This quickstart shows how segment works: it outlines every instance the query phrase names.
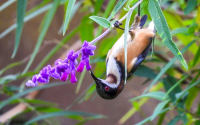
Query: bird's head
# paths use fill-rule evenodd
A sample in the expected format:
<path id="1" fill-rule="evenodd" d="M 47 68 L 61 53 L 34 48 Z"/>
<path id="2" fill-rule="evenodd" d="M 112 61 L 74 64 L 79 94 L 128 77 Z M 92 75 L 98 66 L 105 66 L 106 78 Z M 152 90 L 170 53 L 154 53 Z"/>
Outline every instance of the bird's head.
<path id="1" fill-rule="evenodd" d="M 101 98 L 102 97 L 104 99 L 111 100 L 109 99 L 113 99 L 118 96 L 119 93 L 123 90 L 124 86 L 124 85 L 122 86 L 118 85 L 118 86 L 114 83 L 109 83 L 109 81 L 107 79 L 105 80 L 100 79 L 95 76 L 92 72 L 90 69 L 90 71 L 91 75 L 94 80 L 96 84 L 96 88 L 97 92 Z"/>

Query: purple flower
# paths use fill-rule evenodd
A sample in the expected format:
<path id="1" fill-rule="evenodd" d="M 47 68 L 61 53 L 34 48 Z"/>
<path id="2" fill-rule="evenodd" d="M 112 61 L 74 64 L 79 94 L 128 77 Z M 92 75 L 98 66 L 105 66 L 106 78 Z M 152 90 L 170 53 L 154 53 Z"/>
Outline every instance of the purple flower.
<path id="1" fill-rule="evenodd" d="M 77 82 L 77 80 L 75 76 L 76 74 L 76 66 L 78 63 L 78 61 L 76 59 L 78 58 L 78 54 L 77 54 L 72 51 L 70 51 L 69 53 L 68 51 L 67 58 L 65 60 L 69 61 L 70 70 L 71 72 L 70 71 L 71 75 L 71 82 L 73 83 Z M 64 76 L 67 76 L 65 75 L 67 74 L 62 74 L 64 75 L 63 77 L 65 78 Z M 70 73 L 66 72 L 69 73 L 67 75 Z"/>
<path id="2" fill-rule="evenodd" d="M 63 60 L 59 59 L 55 61 L 55 65 L 56 66 L 52 67 L 49 65 L 45 67 L 37 74 L 32 77 L 32 79 L 27 81 L 26 86 L 37 86 L 38 84 L 38 82 L 43 83 L 49 83 L 50 76 L 56 79 L 60 79 L 62 81 L 66 81 L 68 78 L 70 73 L 71 75 L 71 82 L 73 83 L 77 82 L 76 74 L 76 70 L 79 72 L 82 72 L 86 64 L 86 69 L 89 70 L 92 68 L 89 63 L 89 56 L 93 56 L 94 55 L 94 51 L 96 48 L 96 46 L 88 44 L 90 43 L 86 41 L 84 41 L 81 51 L 79 51 L 75 53 L 74 52 L 73 50 L 68 52 L 67 57 Z M 78 67 L 76 68 L 76 67 L 78 63 L 77 59 L 79 55 L 77 54 L 81 52 L 82 52 L 82 56 L 81 61 Z"/>
<path id="3" fill-rule="evenodd" d="M 82 56 L 81 61 L 78 67 L 77 66 L 77 71 L 80 72 L 82 72 L 84 68 L 85 64 L 86 65 L 86 69 L 89 70 L 93 67 L 91 65 L 90 67 L 89 60 L 89 56 L 93 56 L 94 55 L 94 51 L 96 48 L 96 46 L 94 45 L 90 45 L 89 42 L 85 41 L 84 42 L 82 46 Z"/>
<path id="4" fill-rule="evenodd" d="M 34 75 L 32 78 L 32 80 L 28 80 L 26 83 L 26 86 L 29 86 L 27 87 L 32 86 L 37 86 L 38 85 L 37 80 L 37 75 Z"/>

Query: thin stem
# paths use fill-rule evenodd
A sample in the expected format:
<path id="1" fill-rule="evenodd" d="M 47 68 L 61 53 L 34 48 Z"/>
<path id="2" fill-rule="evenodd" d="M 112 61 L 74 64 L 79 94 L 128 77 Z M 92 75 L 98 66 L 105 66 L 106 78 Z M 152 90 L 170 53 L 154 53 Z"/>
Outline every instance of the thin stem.
<path id="1" fill-rule="evenodd" d="M 144 0 L 140 0 L 129 10 L 131 11 L 127 12 L 127 14 L 118 21 L 121 22 L 125 19 L 126 19 L 129 13 L 133 13 L 132 12 L 136 7 L 140 5 L 140 3 Z M 111 29 L 108 29 L 99 36 L 90 42 L 89 44 L 93 44 L 98 41 L 110 32 Z M 76 54 L 80 54 L 82 50 L 82 48 L 76 52 Z"/>
<path id="2" fill-rule="evenodd" d="M 138 6 L 139 6 L 139 4 L 144 0 L 141 0 L 137 2 L 130 10 L 126 15 L 119 20 L 119 22 L 122 22 L 128 15 L 130 13 Z"/>
<path id="3" fill-rule="evenodd" d="M 196 114 L 191 112 L 191 111 L 177 107 L 175 107 L 175 109 L 188 113 L 193 116 L 199 119 L 200 119 L 200 116 Z"/>

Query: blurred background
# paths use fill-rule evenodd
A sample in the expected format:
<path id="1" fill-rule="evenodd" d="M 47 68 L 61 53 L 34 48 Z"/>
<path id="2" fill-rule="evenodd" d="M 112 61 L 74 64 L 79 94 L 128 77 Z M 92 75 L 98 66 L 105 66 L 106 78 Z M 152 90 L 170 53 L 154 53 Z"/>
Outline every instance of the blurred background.
<path id="1" fill-rule="evenodd" d="M 55 60 L 59 58 L 64 59 L 68 51 L 72 49 L 76 51 L 80 48 L 84 40 L 91 41 L 102 33 L 105 29 L 90 19 L 88 18 L 93 15 L 107 18 L 118 1 L 110 0 L 77 0 L 73 8 L 72 15 L 65 36 L 62 35 L 62 31 L 65 14 L 69 0 L 62 0 L 58 3 L 57 8 L 53 10 L 56 2 L 52 0 L 27 0 L 25 19 L 18 49 L 14 58 L 11 58 L 15 47 L 16 33 L 17 9 L 17 1 L 13 0 L 3 9 L 2 9 L 8 1 L 4 0 L 0 0 L 0 78 L 0 104 L 1 106 L 7 99 L 8 103 L 0 109 L 0 123 L 2 119 L 7 120 L 2 124 L 9 124 L 14 125 L 23 124 L 36 117 L 46 114 L 64 111 L 68 112 L 75 111 L 75 114 L 65 115 L 60 114 L 56 117 L 44 118 L 32 124 L 48 124 L 71 125 L 77 124 L 96 125 L 117 125 L 122 124 L 126 125 L 135 124 L 141 121 L 152 114 L 157 105 L 160 101 L 153 99 L 143 98 L 134 102 L 129 100 L 140 95 L 146 90 L 151 82 L 163 68 L 174 56 L 164 44 L 158 34 L 155 39 L 154 51 L 153 56 L 149 55 L 143 64 L 131 79 L 127 83 L 121 94 L 113 100 L 105 100 L 98 96 L 96 92 L 94 83 L 88 71 L 81 74 L 77 72 L 76 76 L 79 82 L 72 84 L 68 81 L 60 85 L 59 80 L 50 79 L 50 84 L 59 84 L 52 87 L 46 87 L 40 90 L 36 89 L 26 93 L 26 90 L 32 89 L 25 86 L 26 81 L 48 64 L 53 65 Z M 189 6 L 189 10 L 187 10 L 189 1 L 180 0 L 173 2 L 163 0 L 161 3 L 161 8 L 170 28 L 173 39 L 180 50 L 181 50 L 192 41 L 194 41 L 190 47 L 183 56 L 188 64 L 189 70 L 185 69 L 178 60 L 174 62 L 151 89 L 150 91 L 167 91 L 163 79 L 167 79 L 171 76 L 173 80 L 168 83 L 173 85 L 184 76 L 191 74 L 181 82 L 178 87 L 183 90 L 192 82 L 199 80 L 200 65 L 199 64 L 199 56 L 200 52 L 199 45 L 199 14 L 199 4 Z M 92 69 L 97 76 L 105 78 L 105 59 L 108 51 L 120 36 L 122 35 L 123 31 L 114 28 L 113 30 L 97 43 L 97 49 L 94 56 L 89 59 L 93 67 Z M 164 115 L 146 123 L 147 124 L 168 124 L 175 116 L 179 114 L 176 110 L 170 110 Z M 194 99 L 189 101 L 190 105 L 186 107 L 192 112 L 198 112 L 200 99 L 199 92 L 199 84 L 194 87 L 195 93 Z M 144 0 L 141 5 L 141 15 L 148 14 L 148 19 L 146 26 L 151 20 L 148 10 L 149 0 Z M 122 8 L 115 16 L 115 19 L 119 19 L 128 12 Z M 37 54 L 33 59 L 33 61 L 27 71 L 25 69 L 33 54 Z M 137 9 L 133 12 L 130 23 L 132 23 Z M 21 93 L 17 98 L 9 101 L 10 98 Z M 2 117 L 8 113 L 11 118 Z M 52 19 L 49 26 L 45 22 Z M 192 121 L 191 113 L 188 117 L 190 122 Z M 176 124 L 184 124 L 181 120 Z M 125 20 L 122 26 L 120 27 L 125 27 Z M 19 106 L 16 111 L 12 109 Z M 132 0 L 133 5 L 137 0 Z M 55 12 L 55 14 L 52 13 L 48 15 L 48 12 Z M 47 28 L 47 32 L 43 31 Z M 190 97 L 189 93 L 186 97 Z M 85 115 L 80 114 L 85 112 Z"/>

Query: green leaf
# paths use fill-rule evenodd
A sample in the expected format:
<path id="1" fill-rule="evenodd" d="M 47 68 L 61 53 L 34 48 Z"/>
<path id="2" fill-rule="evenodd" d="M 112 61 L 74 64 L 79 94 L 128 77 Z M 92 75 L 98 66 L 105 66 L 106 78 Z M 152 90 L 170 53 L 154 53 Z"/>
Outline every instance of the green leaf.
<path id="1" fill-rule="evenodd" d="M 193 67 L 194 67 L 200 58 L 200 48 L 199 46 L 198 50 L 195 55 L 193 63 Z"/>
<path id="2" fill-rule="evenodd" d="M 49 4 L 39 9 L 28 15 L 24 18 L 24 22 L 27 22 L 40 14 L 41 14 L 47 10 L 51 8 L 52 4 Z M 14 24 L 12 25 L 3 32 L 0 34 L 0 40 L 2 38 L 12 31 L 17 27 L 17 24 Z"/>
<path id="3" fill-rule="evenodd" d="M 26 122 L 24 125 L 28 125 L 33 123 L 36 122 L 40 121 L 40 120 L 54 117 L 63 116 L 73 116 L 71 115 L 75 116 L 73 115 L 80 116 L 90 116 L 95 117 L 96 116 L 97 118 L 97 114 L 86 113 L 82 112 L 67 111 L 58 111 L 60 112 L 56 112 L 45 114 L 40 115 Z M 100 116 L 104 117 L 102 115 L 98 115 L 98 117 Z"/>
<path id="4" fill-rule="evenodd" d="M 133 98 L 128 101 L 131 101 L 132 102 L 142 98 L 147 97 L 156 99 L 160 101 L 165 101 L 163 97 L 165 96 L 165 93 L 160 91 L 157 91 L 153 92 L 147 93 L 137 97 Z"/>
<path id="5" fill-rule="evenodd" d="M 188 75 L 182 78 L 182 79 L 177 82 L 171 87 L 170 88 L 167 92 L 164 98 L 168 97 L 169 93 L 174 89 L 183 81 L 188 77 L 190 76 Z"/>
<path id="6" fill-rule="evenodd" d="M 112 11 L 109 17 L 108 16 L 108 20 L 112 19 L 115 15 L 122 7 L 126 2 L 128 0 L 119 0 Z"/>
<path id="7" fill-rule="evenodd" d="M 65 16 L 65 20 L 64 23 L 65 21 L 63 31 L 63 36 L 64 36 L 68 26 L 71 15 L 73 8 L 74 5 L 76 0 L 69 0 L 66 12 Z"/>
<path id="8" fill-rule="evenodd" d="M 156 73 L 151 69 L 144 65 L 143 65 L 139 66 L 139 68 L 135 71 L 134 75 L 137 76 L 143 77 L 151 79 L 154 79 L 156 77 Z"/>
<path id="9" fill-rule="evenodd" d="M 89 20 L 88 17 L 89 16 L 86 16 L 82 18 L 81 23 L 81 27 L 79 32 L 80 34 L 81 41 L 84 42 L 85 40 L 88 41 L 92 41 L 94 39 L 93 32 L 94 30 L 93 21 Z"/>
<path id="10" fill-rule="evenodd" d="M 176 83 L 177 83 L 177 80 L 173 77 L 169 75 L 166 76 L 168 77 L 163 79 L 163 84 L 166 91 L 169 91 L 172 86 Z M 181 93 L 182 90 L 180 85 L 176 86 L 169 94 L 169 97 L 174 104 L 176 100 L 176 95 L 177 93 Z M 185 113 L 182 111 L 178 110 L 179 115 L 183 116 L 181 117 L 184 123 L 188 122 L 187 121 L 187 118 Z M 185 104 L 183 103 L 185 103 L 185 99 L 183 99 L 183 100 L 177 103 L 176 106 L 183 109 Z"/>
<path id="11" fill-rule="evenodd" d="M 93 15 L 95 15 L 100 11 L 103 4 L 104 0 L 97 0 L 95 3 L 94 11 Z"/>
<path id="12" fill-rule="evenodd" d="M 188 28 L 186 27 L 179 27 L 181 28 L 177 28 L 172 31 L 171 32 L 172 37 L 173 36 L 179 34 L 184 34 L 188 33 Z"/>
<path id="13" fill-rule="evenodd" d="M 167 125 L 176 125 L 177 123 L 181 118 L 181 116 L 177 116 L 173 118 Z"/>
<path id="14" fill-rule="evenodd" d="M 188 67 L 181 53 L 178 49 L 174 42 L 173 43 L 172 38 L 170 32 L 170 31 L 165 18 L 163 14 L 159 4 L 157 0 L 150 0 L 149 3 L 149 7 L 148 5 L 149 12 L 152 18 L 155 25 L 156 29 L 158 33 L 162 39 L 162 40 L 164 43 L 170 50 L 178 59 L 187 70 L 188 68 Z"/>
<path id="15" fill-rule="evenodd" d="M 191 107 L 195 98 L 196 98 L 199 92 L 199 89 L 197 88 L 192 88 L 189 90 L 189 94 L 185 104 L 186 105 L 186 109 L 189 110 L 190 110 Z M 194 79 L 193 77 L 193 81 L 192 79 L 191 84 L 192 84 L 198 79 L 200 75 L 200 70 L 197 75 L 196 75 Z"/>
<path id="16" fill-rule="evenodd" d="M 170 100 L 166 100 L 164 101 L 159 103 L 154 110 L 154 111 L 151 117 L 151 121 L 155 119 L 160 113 L 165 106 Z"/>
<path id="17" fill-rule="evenodd" d="M 161 77 L 174 63 L 177 59 L 175 56 L 171 61 L 166 64 L 158 74 L 156 77 L 145 91 L 144 93 L 143 91 L 143 94 L 149 91 L 149 90 Z M 185 51 L 196 41 L 193 41 L 191 42 L 186 46 L 183 48 L 181 52 L 184 53 L 185 53 Z"/>
<path id="18" fill-rule="evenodd" d="M 7 70 L 19 65 L 23 64 L 23 62 L 21 60 L 20 62 L 16 62 L 12 63 L 0 70 L 0 75 L 2 75 L 6 70 L 7 72 Z"/>
<path id="19" fill-rule="evenodd" d="M 198 80 L 192 84 L 189 85 L 186 89 L 181 92 L 181 96 L 180 94 L 176 100 L 177 103 L 181 98 L 184 94 L 185 96 L 186 91 L 187 93 L 188 91 L 189 90 L 195 86 L 196 85 L 200 83 L 200 80 Z"/>
<path id="20" fill-rule="evenodd" d="M 74 17 L 76 13 L 79 9 L 82 3 L 82 1 L 80 1 L 76 3 L 73 8 L 72 11 L 71 15 L 70 20 Z M 58 32 L 59 36 L 62 32 L 64 27 L 64 22 L 63 22 Z M 65 5 L 66 5 L 66 4 L 65 3 Z M 67 8 L 67 7 L 66 6 L 66 8 Z"/>
<path id="21" fill-rule="evenodd" d="M 9 81 L 13 81 L 17 79 L 20 75 L 21 74 L 16 74 L 14 75 L 8 75 L 2 78 L 0 78 L 0 85 L 1 85 Z"/>
<path id="22" fill-rule="evenodd" d="M 92 116 L 83 120 L 75 125 L 82 125 L 87 122 L 95 119 L 106 118 L 108 118 L 102 115 L 95 115 L 93 116 Z"/>
<path id="23" fill-rule="evenodd" d="M 93 20 L 97 23 L 105 28 L 110 28 L 111 24 L 111 22 L 105 18 L 100 17 L 96 16 L 90 16 L 89 18 Z"/>
<path id="24" fill-rule="evenodd" d="M 125 74 L 125 80 L 124 84 L 126 84 L 127 78 L 127 42 L 128 44 L 127 40 L 129 28 L 129 24 L 132 13 L 132 10 L 129 14 L 128 12 L 128 15 L 126 19 L 125 27 L 124 36 L 124 49 L 125 63 L 125 68 L 124 66 L 125 70 L 124 68 Z"/>
<path id="25" fill-rule="evenodd" d="M 82 72 L 80 77 L 78 81 L 77 87 L 75 92 L 77 95 L 79 91 L 82 83 L 85 76 L 85 74 L 87 70 L 85 69 L 84 68 L 83 72 Z"/>
<path id="26" fill-rule="evenodd" d="M 23 27 L 24 21 L 24 17 L 26 9 L 27 1 L 28 0 L 18 0 L 17 3 L 17 28 L 15 38 L 15 45 L 14 50 L 12 56 L 12 58 L 14 58 L 16 54 L 18 47 L 19 47 L 20 39 Z"/>
<path id="27" fill-rule="evenodd" d="M 198 106 L 198 111 L 195 113 L 200 116 L 200 102 Z M 200 125 L 200 120 L 197 120 L 195 123 L 195 125 Z"/>
<path id="28" fill-rule="evenodd" d="M 53 83 L 42 86 L 31 88 L 24 91 L 20 93 L 18 93 L 6 100 L 1 102 L 0 105 L 0 109 L 1 109 L 8 104 L 14 100 L 19 98 L 20 97 L 21 97 L 33 91 L 39 90 L 51 87 L 62 85 L 67 84 L 65 83 L 61 82 L 63 83 L 59 82 L 61 83 Z"/>
<path id="29" fill-rule="evenodd" d="M 157 125 L 163 125 L 163 122 L 165 118 L 167 113 L 165 112 L 163 113 L 161 113 L 157 123 Z"/>
<path id="30" fill-rule="evenodd" d="M 34 60 L 37 53 L 41 45 L 47 31 L 53 18 L 59 4 L 60 0 L 56 0 L 53 2 L 53 6 L 52 7 L 48 12 L 46 17 L 47 17 L 44 24 L 44 27 L 43 27 L 41 32 L 38 38 L 37 43 L 35 47 L 31 57 L 23 72 L 23 74 L 27 72 L 27 71 L 31 65 L 33 61 Z"/>
<path id="31" fill-rule="evenodd" d="M 147 122 L 150 121 L 151 117 L 150 115 L 149 117 L 148 117 L 140 122 L 135 125 L 142 125 Z M 169 110 L 170 110 L 170 108 L 166 108 L 162 110 L 158 115 L 163 113 Z"/>
<path id="32" fill-rule="evenodd" d="M 189 14 L 195 7 L 196 5 L 197 7 L 198 1 L 196 0 L 189 0 L 186 5 L 187 5 L 185 9 L 184 10 L 185 15 Z"/>

